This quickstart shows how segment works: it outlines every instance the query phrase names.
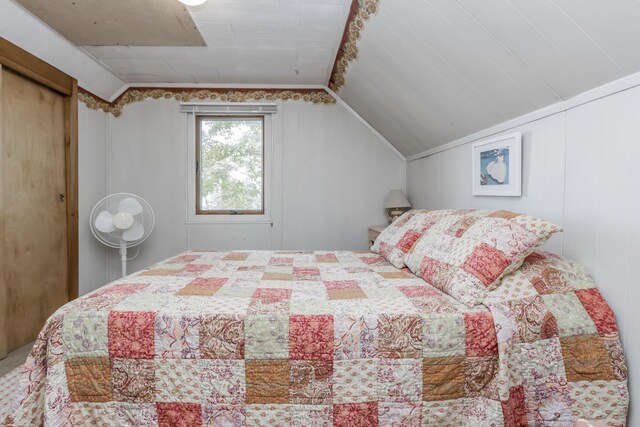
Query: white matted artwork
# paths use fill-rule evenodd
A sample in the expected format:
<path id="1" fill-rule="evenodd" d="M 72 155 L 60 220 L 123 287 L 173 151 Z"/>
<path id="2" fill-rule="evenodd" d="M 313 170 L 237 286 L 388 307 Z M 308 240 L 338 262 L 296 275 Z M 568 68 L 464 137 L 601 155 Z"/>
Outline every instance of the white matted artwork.
<path id="1" fill-rule="evenodd" d="M 521 133 L 514 133 L 474 143 L 472 147 L 472 194 L 480 196 L 521 196 L 522 137 Z"/>

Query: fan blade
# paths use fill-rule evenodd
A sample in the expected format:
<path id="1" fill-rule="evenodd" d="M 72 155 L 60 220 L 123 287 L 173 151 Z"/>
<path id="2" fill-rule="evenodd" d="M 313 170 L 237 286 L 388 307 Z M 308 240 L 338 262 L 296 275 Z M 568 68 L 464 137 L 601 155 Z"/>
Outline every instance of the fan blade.
<path id="1" fill-rule="evenodd" d="M 113 232 L 115 229 L 113 222 L 113 215 L 107 211 L 103 211 L 95 218 L 95 226 L 100 232 L 107 233 Z"/>
<path id="2" fill-rule="evenodd" d="M 122 236 L 123 240 L 129 242 L 138 240 L 142 238 L 145 232 L 144 227 L 139 221 L 135 221 L 131 227 L 123 232 Z"/>
<path id="3" fill-rule="evenodd" d="M 142 213 L 143 209 L 142 205 L 138 201 L 131 197 L 121 200 L 118 207 L 120 212 L 127 212 L 133 215 L 137 215 Z"/>

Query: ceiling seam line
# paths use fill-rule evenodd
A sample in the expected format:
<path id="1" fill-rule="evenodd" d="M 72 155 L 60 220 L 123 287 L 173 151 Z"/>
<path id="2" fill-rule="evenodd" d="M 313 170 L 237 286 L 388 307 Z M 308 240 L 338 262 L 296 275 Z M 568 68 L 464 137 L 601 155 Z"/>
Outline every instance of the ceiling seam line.
<path id="1" fill-rule="evenodd" d="M 603 48 L 601 47 L 599 43 L 595 41 L 587 31 L 583 29 L 581 25 L 580 25 L 568 14 L 557 4 L 555 0 L 549 0 L 552 4 L 574 24 L 592 43 L 612 61 L 615 65 L 621 69 L 624 73 L 629 74 L 629 71 L 612 56 Z"/>
<path id="2" fill-rule="evenodd" d="M 485 115 L 481 106 L 479 106 L 468 97 L 465 92 L 459 89 L 447 76 L 447 75 L 439 70 L 438 67 L 432 66 L 433 70 L 439 75 L 461 95 L 465 99 L 477 110 L 478 110 L 483 117 L 488 120 L 492 120 Z M 411 46 L 407 43 L 405 43 L 408 47 L 411 50 L 425 62 L 429 63 L 428 57 L 426 58 L 416 49 Z M 389 26 L 383 23 L 390 32 L 392 32 L 398 39 L 402 40 L 402 38 Z M 450 68 L 454 68 L 447 61 L 443 59 L 443 60 Z M 463 116 L 459 116 L 454 110 L 453 114 L 459 117 L 463 120 Z M 399 21 L 404 22 L 398 18 L 395 14 L 394 14 Z M 437 55 L 441 57 L 439 53 L 436 52 Z"/>
<path id="3" fill-rule="evenodd" d="M 442 55 L 438 50 L 433 47 L 430 43 L 419 36 L 412 30 L 408 30 L 420 40 L 427 44 L 434 53 L 456 74 L 472 88 L 475 90 L 475 86 L 460 73 L 457 71 L 456 67 L 452 66 Z M 492 102 L 487 98 L 480 92 L 476 90 L 476 93 L 482 98 L 501 116 L 503 115 Z M 482 112 L 483 112 L 482 106 L 478 105 L 469 98 L 465 96 L 466 98 Z M 390 12 L 398 21 L 406 25 L 406 24 L 397 14 Z M 446 74 L 440 73 L 448 81 L 457 89 L 457 85 L 453 84 L 450 80 L 446 78 Z M 420 53 L 412 47 L 409 48 L 418 53 Z M 464 94 L 464 91 L 459 90 L 460 94 Z M 421 54 L 420 56 L 422 57 L 428 62 Z M 488 119 L 491 117 L 484 116 Z M 397 33 L 393 32 L 397 35 Z M 408 46 L 410 45 L 406 43 Z"/>
<path id="4" fill-rule="evenodd" d="M 471 132 L 473 128 L 466 123 L 463 116 L 458 115 L 455 109 L 446 108 L 447 114 L 451 114 L 459 118 L 460 122 L 465 124 L 463 125 L 468 129 L 464 132 Z M 363 73 L 361 79 L 369 83 L 369 86 L 375 87 L 380 80 L 374 77 L 370 77 L 370 73 Z M 446 123 L 446 129 L 450 132 L 455 132 L 456 128 L 449 125 L 450 120 L 443 116 L 439 116 L 439 121 Z M 397 103 L 404 104 L 398 100 L 400 98 L 396 96 L 389 97 L 379 91 L 376 93 L 381 93 L 381 98 L 391 98 L 386 103 Z M 403 114 L 403 117 L 409 117 L 409 120 L 416 128 L 421 129 L 421 125 L 407 114 Z M 419 86 L 423 89 L 431 96 L 435 93 L 427 86 Z M 411 89 L 404 89 L 404 86 L 400 85 L 399 84 L 398 89 L 394 89 L 394 93 L 399 93 L 399 91 L 406 91 Z M 444 108 L 431 109 L 437 114 L 446 109 Z M 394 107 L 394 110 L 401 111 L 400 107 Z M 366 65 L 366 58 L 360 62 Z M 386 85 L 390 87 L 395 83 L 392 82 Z M 416 77 L 409 72 L 410 77 Z M 423 102 L 420 98 L 417 102 Z M 384 52 L 388 52 L 385 48 Z M 414 135 L 410 135 L 414 139 Z M 434 126 L 438 126 L 436 123 Z"/>
<path id="5" fill-rule="evenodd" d="M 483 24 L 458 1 L 460 0 L 455 0 L 459 7 L 463 9 L 467 15 L 486 31 L 496 42 L 519 62 L 537 78 L 549 91 L 555 95 L 558 100 L 565 100 L 555 90 L 551 88 L 547 82 L 543 79 L 525 62 L 510 49 L 506 46 Z"/>
<path id="6" fill-rule="evenodd" d="M 470 39 L 449 19 L 437 9 L 433 5 L 429 0 L 422 0 L 425 2 L 429 3 L 433 10 L 439 15 L 459 34 L 466 40 L 471 43 L 478 52 L 493 65 L 495 69 L 502 73 L 505 76 L 535 105 L 537 104 L 534 98 L 517 83 L 511 76 L 511 75 L 505 72 L 491 59 L 489 55 L 485 53 L 483 49 L 480 48 Z"/>
<path id="7" fill-rule="evenodd" d="M 565 51 L 558 46 L 545 35 L 544 35 L 542 31 L 512 3 L 511 0 L 506 0 L 509 5 L 528 23 L 532 26 L 537 33 L 557 50 L 588 80 L 592 84 L 598 85 L 598 83 L 591 79 L 582 69 L 582 67 L 579 67 L 565 52 Z"/>

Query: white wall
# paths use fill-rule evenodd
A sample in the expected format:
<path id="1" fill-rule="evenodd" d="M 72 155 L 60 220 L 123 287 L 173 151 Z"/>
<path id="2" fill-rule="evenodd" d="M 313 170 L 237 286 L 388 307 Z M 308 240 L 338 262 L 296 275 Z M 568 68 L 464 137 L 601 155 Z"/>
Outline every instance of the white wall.
<path id="1" fill-rule="evenodd" d="M 121 117 L 109 119 L 109 192 L 131 192 L 143 196 L 154 209 L 156 216 L 156 229 L 142 245 L 138 257 L 129 263 L 129 272 L 135 271 L 187 249 L 365 249 L 367 245 L 367 226 L 386 223 L 382 206 L 388 190 L 405 186 L 405 162 L 379 140 L 376 136 L 341 105 L 318 105 L 302 102 L 279 102 L 279 111 L 274 117 L 274 174 L 272 208 L 273 224 L 186 224 L 187 144 L 196 142 L 187 141 L 187 116 L 178 112 L 179 104 L 173 100 L 147 100 L 126 107 Z M 110 252 L 110 281 L 119 277 L 119 261 L 116 252 Z"/>
<path id="2" fill-rule="evenodd" d="M 471 142 L 408 163 L 408 196 L 414 206 L 425 208 L 502 208 L 538 216 L 562 225 L 565 231 L 551 240 L 545 248 L 581 262 L 589 269 L 604 296 L 615 312 L 630 370 L 631 406 L 636 412 L 629 418 L 629 425 L 640 425 L 640 341 L 636 327 L 640 322 L 640 312 L 634 303 L 639 301 L 640 253 L 640 169 L 637 165 L 640 155 L 640 86 L 519 126 L 504 133 L 519 131 L 523 133 L 523 196 L 518 198 L 476 197 L 471 196 Z"/>
<path id="3" fill-rule="evenodd" d="M 94 204 L 107 194 L 107 130 L 108 117 L 106 113 L 88 109 L 80 102 L 78 112 L 78 141 L 79 227 L 79 294 L 83 295 L 107 283 L 107 248 L 97 241 L 92 234 L 89 227 L 89 217 Z"/>

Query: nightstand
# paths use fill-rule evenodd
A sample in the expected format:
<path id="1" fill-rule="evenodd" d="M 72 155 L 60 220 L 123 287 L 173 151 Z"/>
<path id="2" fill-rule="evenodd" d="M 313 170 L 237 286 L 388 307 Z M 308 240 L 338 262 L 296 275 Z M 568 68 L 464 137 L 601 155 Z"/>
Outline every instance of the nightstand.
<path id="1" fill-rule="evenodd" d="M 374 244 L 374 242 L 379 235 L 387 226 L 388 225 L 383 225 L 381 226 L 370 226 L 368 230 L 369 248 Z"/>

